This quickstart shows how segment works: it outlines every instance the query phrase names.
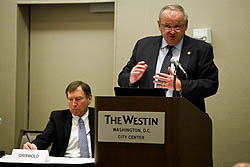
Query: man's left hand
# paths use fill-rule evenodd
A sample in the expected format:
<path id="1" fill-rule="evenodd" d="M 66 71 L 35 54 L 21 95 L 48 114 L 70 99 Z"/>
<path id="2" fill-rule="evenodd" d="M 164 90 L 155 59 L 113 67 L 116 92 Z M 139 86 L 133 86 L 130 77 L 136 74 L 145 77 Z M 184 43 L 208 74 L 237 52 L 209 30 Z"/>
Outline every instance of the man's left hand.
<path id="1" fill-rule="evenodd" d="M 164 73 L 156 73 L 156 75 L 152 77 L 156 80 L 153 81 L 153 83 L 157 84 L 156 87 L 157 88 L 163 88 L 171 90 L 174 90 L 173 84 L 174 76 L 173 72 L 171 70 L 169 66 L 168 69 L 169 75 Z M 179 79 L 177 77 L 176 80 L 176 90 L 179 91 L 181 90 L 181 83 Z"/>

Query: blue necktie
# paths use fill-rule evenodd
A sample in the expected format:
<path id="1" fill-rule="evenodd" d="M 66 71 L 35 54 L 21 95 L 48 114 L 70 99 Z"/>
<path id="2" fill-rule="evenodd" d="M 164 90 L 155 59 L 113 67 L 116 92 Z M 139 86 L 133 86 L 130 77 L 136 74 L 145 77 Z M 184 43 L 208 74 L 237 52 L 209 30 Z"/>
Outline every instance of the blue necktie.
<path id="1" fill-rule="evenodd" d="M 170 65 L 170 61 L 172 57 L 172 49 L 174 46 L 167 45 L 166 47 L 169 49 L 167 55 L 166 55 L 162 64 L 162 66 L 160 72 L 162 73 L 169 74 L 168 69 L 168 68 Z"/>
<path id="2" fill-rule="evenodd" d="M 79 139 L 80 151 L 81 157 L 85 158 L 89 158 L 89 153 L 88 144 L 86 131 L 84 123 L 82 119 L 81 118 L 78 120 L 79 126 L 79 132 L 78 130 Z"/>

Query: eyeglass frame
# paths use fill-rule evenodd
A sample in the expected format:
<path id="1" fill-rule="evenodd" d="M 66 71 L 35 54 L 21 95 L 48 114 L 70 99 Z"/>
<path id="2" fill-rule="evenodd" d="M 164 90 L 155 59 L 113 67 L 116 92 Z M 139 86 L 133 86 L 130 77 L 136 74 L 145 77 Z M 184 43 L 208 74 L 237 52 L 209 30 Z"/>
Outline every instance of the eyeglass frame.
<path id="1" fill-rule="evenodd" d="M 171 27 L 168 25 L 160 24 L 160 26 L 164 27 L 164 28 L 167 32 L 171 32 L 173 28 L 175 32 L 179 32 L 184 29 L 185 25 L 184 24 L 182 25 L 176 25 L 175 27 Z"/>

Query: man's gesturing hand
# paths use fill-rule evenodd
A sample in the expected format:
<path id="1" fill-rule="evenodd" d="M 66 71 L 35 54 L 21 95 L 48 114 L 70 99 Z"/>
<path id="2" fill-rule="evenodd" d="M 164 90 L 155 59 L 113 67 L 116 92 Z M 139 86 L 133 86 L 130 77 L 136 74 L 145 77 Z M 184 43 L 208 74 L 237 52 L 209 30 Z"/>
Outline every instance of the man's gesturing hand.
<path id="1" fill-rule="evenodd" d="M 133 84 L 140 79 L 148 67 L 147 63 L 146 65 L 144 61 L 139 61 L 141 62 L 138 62 L 136 66 L 133 67 L 130 73 L 130 77 L 129 80 L 130 84 Z"/>

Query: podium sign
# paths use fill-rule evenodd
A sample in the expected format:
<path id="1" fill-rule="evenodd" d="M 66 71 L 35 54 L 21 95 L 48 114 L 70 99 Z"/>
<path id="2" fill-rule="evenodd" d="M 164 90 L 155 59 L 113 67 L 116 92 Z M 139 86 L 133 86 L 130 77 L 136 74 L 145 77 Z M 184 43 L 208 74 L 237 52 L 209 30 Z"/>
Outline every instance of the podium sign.
<path id="1" fill-rule="evenodd" d="M 165 140 L 165 112 L 147 112 L 133 111 L 135 112 L 127 111 L 102 111 L 98 113 L 98 131 L 99 133 L 98 138 L 98 142 L 111 142 L 134 143 L 141 143 L 160 144 L 164 144 Z"/>

